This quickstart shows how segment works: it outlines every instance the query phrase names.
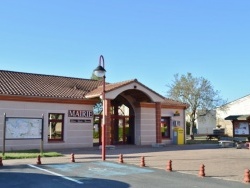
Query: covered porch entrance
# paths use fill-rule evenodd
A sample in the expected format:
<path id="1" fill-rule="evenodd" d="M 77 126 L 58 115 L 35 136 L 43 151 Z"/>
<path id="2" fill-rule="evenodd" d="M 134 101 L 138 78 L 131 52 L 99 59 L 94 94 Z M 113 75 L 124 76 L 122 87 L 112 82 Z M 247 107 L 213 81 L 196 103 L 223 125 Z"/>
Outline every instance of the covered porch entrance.
<path id="1" fill-rule="evenodd" d="M 106 125 L 109 134 L 107 135 L 109 142 L 112 145 L 127 144 L 136 144 L 134 143 L 135 131 L 135 122 L 134 111 L 132 107 L 128 101 L 123 97 L 119 96 L 113 100 L 111 100 L 110 115 L 110 123 Z M 102 118 L 103 118 L 102 114 L 98 114 L 100 115 L 94 115 L 94 145 L 101 145 L 102 143 L 102 137 L 101 139 L 102 133 Z"/>
<path id="2" fill-rule="evenodd" d="M 116 115 L 112 115 L 111 118 L 110 134 L 109 136 L 110 140 L 110 144 L 114 145 L 125 144 L 134 144 L 134 116 L 126 116 Z M 102 115 L 95 115 L 94 117 L 94 121 L 93 140 L 93 145 L 96 146 L 103 144 L 102 143 L 102 137 L 101 139 L 102 133 L 102 127 L 101 129 L 102 123 Z"/>
<path id="3" fill-rule="evenodd" d="M 127 81 L 121 82 L 113 84 L 106 84 L 105 89 L 105 96 L 104 101 L 99 101 L 99 104 L 105 104 L 103 109 L 105 113 L 105 125 L 104 129 L 105 133 L 103 133 L 106 145 L 129 144 L 144 145 L 154 143 L 161 143 L 162 139 L 161 130 L 161 103 L 165 98 L 159 95 L 142 84 L 135 79 Z M 96 141 L 94 144 L 102 145 L 101 141 L 102 129 L 102 115 L 103 113 L 99 111 L 99 113 L 95 113 L 94 126 L 97 129 L 94 129 L 94 133 Z M 89 93 L 84 97 L 91 99 L 96 99 L 101 98 L 102 100 L 103 87 L 99 87 Z"/>

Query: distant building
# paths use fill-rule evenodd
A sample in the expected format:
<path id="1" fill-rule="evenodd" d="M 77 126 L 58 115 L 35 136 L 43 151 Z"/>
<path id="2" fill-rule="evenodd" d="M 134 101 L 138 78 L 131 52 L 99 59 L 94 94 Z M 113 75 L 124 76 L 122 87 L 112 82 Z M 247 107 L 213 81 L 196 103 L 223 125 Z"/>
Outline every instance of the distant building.
<path id="1" fill-rule="evenodd" d="M 250 112 L 250 95 L 246 96 L 228 103 L 218 108 L 212 113 L 204 117 L 199 117 L 197 120 L 198 129 L 198 133 L 203 134 L 212 133 L 212 129 L 220 127 L 225 129 L 225 134 L 230 135 L 228 136 L 233 136 L 234 134 L 233 120 L 239 120 L 248 121 L 247 118 L 249 116 Z"/>
<path id="2" fill-rule="evenodd" d="M 231 136 L 233 136 L 234 135 L 233 119 L 229 119 L 226 117 L 233 116 L 244 116 L 242 115 L 248 116 L 249 113 L 250 115 L 250 95 L 248 95 L 246 96 L 228 103 L 222 107 L 217 109 L 217 123 L 223 127 L 224 129 L 225 127 L 225 133 Z M 225 108 L 225 110 L 221 110 L 221 108 Z M 245 120 L 247 120 L 246 117 Z"/>
<path id="3" fill-rule="evenodd" d="M 212 134 L 214 129 L 216 126 L 216 112 L 215 110 L 211 110 L 206 116 L 198 116 L 196 121 L 197 133 L 198 134 Z"/>

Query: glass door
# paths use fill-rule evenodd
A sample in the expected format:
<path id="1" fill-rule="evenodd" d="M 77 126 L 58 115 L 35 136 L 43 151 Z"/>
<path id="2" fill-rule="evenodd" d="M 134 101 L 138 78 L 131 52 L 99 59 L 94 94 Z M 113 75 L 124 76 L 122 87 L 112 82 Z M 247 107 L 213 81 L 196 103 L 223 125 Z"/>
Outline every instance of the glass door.
<path id="1" fill-rule="evenodd" d="M 161 130 L 162 138 L 165 139 L 163 138 L 168 139 L 170 139 L 170 129 L 171 131 L 170 127 L 171 129 L 170 124 L 170 117 L 161 117 Z"/>
<path id="2" fill-rule="evenodd" d="M 129 131 L 130 131 L 129 118 L 130 117 L 122 116 L 114 116 L 112 117 L 111 130 L 111 143 L 114 144 L 132 144 L 132 136 Z"/>

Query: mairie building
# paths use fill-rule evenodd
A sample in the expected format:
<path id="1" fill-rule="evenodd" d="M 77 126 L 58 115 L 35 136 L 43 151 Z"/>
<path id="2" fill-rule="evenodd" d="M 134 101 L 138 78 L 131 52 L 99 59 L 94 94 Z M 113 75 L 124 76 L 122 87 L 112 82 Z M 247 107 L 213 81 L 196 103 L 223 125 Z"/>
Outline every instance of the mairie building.
<path id="1" fill-rule="evenodd" d="M 38 149 L 41 147 L 48 149 L 78 148 L 93 147 L 101 144 L 102 109 L 100 96 L 102 96 L 103 88 L 103 84 L 102 80 L 97 80 L 69 77 L 50 75 L 0 70 L 0 150 L 7 150 Z M 104 110 L 106 126 L 106 145 L 113 145 L 127 144 L 136 145 L 159 145 L 174 144 L 174 130 L 177 126 L 185 131 L 185 111 L 189 105 L 177 101 L 166 98 L 141 83 L 136 78 L 131 80 L 114 83 L 105 83 L 105 106 Z M 100 107 L 98 114 L 94 109 Z M 185 140 L 185 133 L 182 139 Z"/>

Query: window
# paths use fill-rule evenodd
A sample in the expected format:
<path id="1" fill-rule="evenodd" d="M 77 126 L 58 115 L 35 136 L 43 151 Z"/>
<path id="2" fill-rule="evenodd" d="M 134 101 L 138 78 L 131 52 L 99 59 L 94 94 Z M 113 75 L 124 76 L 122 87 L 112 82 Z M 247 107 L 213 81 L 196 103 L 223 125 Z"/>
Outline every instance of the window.
<path id="1" fill-rule="evenodd" d="M 64 121 L 64 114 L 51 113 L 49 114 L 48 131 L 48 141 L 63 141 L 63 137 Z"/>

